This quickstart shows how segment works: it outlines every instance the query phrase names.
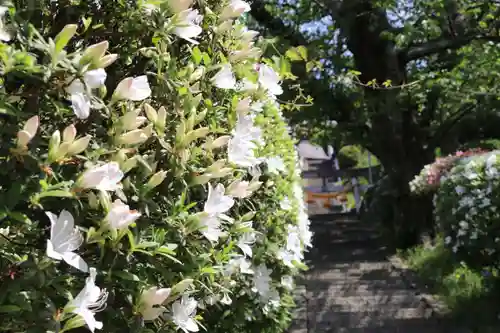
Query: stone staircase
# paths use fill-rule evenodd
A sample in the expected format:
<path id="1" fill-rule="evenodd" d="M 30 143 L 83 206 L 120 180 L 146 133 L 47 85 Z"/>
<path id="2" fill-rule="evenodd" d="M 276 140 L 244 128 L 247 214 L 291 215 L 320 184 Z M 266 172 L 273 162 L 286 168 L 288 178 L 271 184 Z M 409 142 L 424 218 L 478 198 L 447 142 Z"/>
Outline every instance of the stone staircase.
<path id="1" fill-rule="evenodd" d="M 456 333 L 465 331 L 448 328 L 445 322 L 437 316 L 433 312 L 417 293 L 406 284 L 398 272 L 392 269 L 387 257 L 387 250 L 380 246 L 376 232 L 371 226 L 362 225 L 355 217 L 312 218 L 312 227 L 315 234 L 314 247 L 308 254 L 308 265 L 310 269 L 296 289 L 297 308 L 295 320 L 288 333 L 321 333 L 325 332 L 338 333 Z"/>

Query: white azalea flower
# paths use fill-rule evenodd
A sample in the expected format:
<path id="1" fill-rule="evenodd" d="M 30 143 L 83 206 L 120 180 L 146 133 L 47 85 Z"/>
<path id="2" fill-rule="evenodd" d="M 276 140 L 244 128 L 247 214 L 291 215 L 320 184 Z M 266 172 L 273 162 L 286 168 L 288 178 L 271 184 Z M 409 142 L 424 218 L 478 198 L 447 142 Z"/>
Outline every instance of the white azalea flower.
<path id="1" fill-rule="evenodd" d="M 231 276 L 231 275 L 236 273 L 247 274 L 252 274 L 254 273 L 251 262 L 244 256 L 242 255 L 238 255 L 229 260 L 228 264 L 224 267 L 223 274 L 226 276 Z"/>
<path id="2" fill-rule="evenodd" d="M 141 304 L 141 309 L 140 311 L 144 320 L 149 321 L 154 320 L 160 316 L 166 309 L 165 307 L 161 306 L 169 296 L 172 289 L 168 288 L 162 288 L 152 287 L 147 290 L 143 291 L 140 302 Z"/>
<path id="3" fill-rule="evenodd" d="M 83 82 L 79 79 L 70 79 L 71 81 L 70 85 L 64 90 L 70 94 L 70 98 L 75 115 L 80 119 L 87 119 L 90 113 L 91 103 L 91 94 L 90 90 L 101 87 L 105 82 L 107 75 L 104 68 L 87 71 L 84 75 Z"/>
<path id="4" fill-rule="evenodd" d="M 255 156 L 254 150 L 256 147 L 252 141 L 248 139 L 238 137 L 234 137 L 229 140 L 228 146 L 228 161 L 237 165 L 241 167 L 253 167 L 261 162 L 261 160 Z"/>
<path id="5" fill-rule="evenodd" d="M 0 6 L 0 41 L 4 41 L 6 42 L 11 40 L 11 37 L 9 33 L 5 30 L 4 17 L 6 13 L 8 10 L 8 8 L 4 6 Z"/>
<path id="6" fill-rule="evenodd" d="M 255 243 L 256 239 L 256 234 L 253 232 L 245 232 L 239 240 L 237 244 L 237 245 L 247 257 L 252 257 L 253 253 L 252 248 L 251 246 Z"/>
<path id="7" fill-rule="evenodd" d="M 199 332 L 199 327 L 194 318 L 196 314 L 197 302 L 195 299 L 190 297 L 184 294 L 180 300 L 175 302 L 172 306 L 172 317 L 173 321 L 177 326 L 185 332 Z"/>
<path id="8" fill-rule="evenodd" d="M 266 162 L 268 167 L 269 172 L 276 174 L 280 172 L 284 172 L 286 171 L 286 167 L 284 163 L 283 159 L 277 156 L 267 158 Z"/>
<path id="9" fill-rule="evenodd" d="M 112 228 L 117 229 L 125 229 L 137 219 L 142 215 L 135 210 L 130 210 L 129 206 L 125 204 L 120 200 L 116 199 L 113 203 L 109 212 L 106 219 Z"/>
<path id="10" fill-rule="evenodd" d="M 230 64 L 224 64 L 217 74 L 211 79 L 212 83 L 218 88 L 223 89 L 234 89 L 236 85 L 236 79 Z"/>
<path id="11" fill-rule="evenodd" d="M 293 263 L 293 261 L 299 261 L 301 260 L 297 260 L 297 258 L 296 254 L 290 251 L 284 250 L 286 249 L 283 249 L 279 250 L 277 257 L 283 261 L 283 262 L 287 267 L 294 268 L 295 266 Z"/>
<path id="12" fill-rule="evenodd" d="M 84 83 L 79 79 L 70 79 L 71 82 L 68 87 L 65 88 L 65 91 L 69 94 L 71 95 L 79 93 L 83 94 L 87 92 L 86 91 Z"/>
<path id="13" fill-rule="evenodd" d="M 199 36 L 202 32 L 202 29 L 199 25 L 204 17 L 199 14 L 198 10 L 188 9 L 178 13 L 178 20 L 174 29 L 173 33 L 179 37 L 184 39 L 194 44 L 198 44 L 200 43 L 192 38 Z"/>
<path id="14" fill-rule="evenodd" d="M 208 197 L 205 203 L 204 208 L 204 212 L 211 215 L 215 214 L 219 214 L 227 212 L 234 204 L 234 199 L 229 196 L 224 195 L 225 189 L 222 184 L 218 184 L 213 188 L 211 184 L 208 184 Z"/>
<path id="15" fill-rule="evenodd" d="M 226 305 L 230 305 L 232 304 L 232 300 L 227 293 L 224 293 L 222 299 L 220 301 L 221 303 Z"/>
<path id="16" fill-rule="evenodd" d="M 270 284 L 272 280 L 271 276 L 272 270 L 268 269 L 263 263 L 261 265 L 254 269 L 253 282 L 253 286 L 252 290 L 257 293 L 262 297 L 266 297 L 272 289 Z"/>
<path id="17" fill-rule="evenodd" d="M 87 71 L 84 75 L 84 81 L 87 87 L 91 89 L 95 89 L 100 87 L 104 84 L 107 77 L 107 73 L 106 72 L 103 68 Z"/>
<path id="18" fill-rule="evenodd" d="M 95 268 L 90 268 L 90 276 L 86 280 L 86 284 L 80 293 L 69 303 L 67 307 L 71 308 L 71 312 L 82 317 L 91 332 L 93 332 L 97 329 L 103 329 L 103 323 L 96 320 L 95 317 L 95 313 L 104 310 L 108 296 L 108 294 L 105 289 L 102 290 L 95 285 L 95 281 L 97 273 Z"/>
<path id="19" fill-rule="evenodd" d="M 201 232 L 209 241 L 213 242 L 217 242 L 225 233 L 221 229 L 221 222 L 218 216 L 214 215 L 211 215 L 204 213 L 200 217 L 200 224 L 203 228 Z"/>
<path id="20" fill-rule="evenodd" d="M 275 95 L 280 95 L 284 92 L 280 84 L 280 79 L 277 73 L 270 67 L 264 64 L 259 64 L 259 76 L 258 81 L 263 88 L 267 90 L 270 94 Z"/>
<path id="21" fill-rule="evenodd" d="M 249 197 L 252 193 L 252 192 L 249 188 L 250 182 L 246 181 L 236 180 L 234 182 L 230 184 L 227 191 L 230 196 L 238 198 L 245 198 Z"/>
<path id="22" fill-rule="evenodd" d="M 287 197 L 285 197 L 280 203 L 280 208 L 284 210 L 290 210 L 292 208 L 292 204 L 290 199 Z"/>
<path id="23" fill-rule="evenodd" d="M 90 169 L 84 172 L 84 173 L 79 181 L 79 185 L 84 188 L 91 189 L 95 189 L 105 191 L 114 191 L 121 188 L 121 184 L 120 183 L 124 175 L 119 166 L 118 162 L 111 162 L 104 165 Z"/>
<path id="24" fill-rule="evenodd" d="M 73 110 L 78 119 L 86 119 L 89 117 L 91 104 L 90 99 L 87 94 L 83 93 L 75 93 L 70 96 L 71 104 Z"/>
<path id="25" fill-rule="evenodd" d="M 70 265 L 84 272 L 88 272 L 88 267 L 84 260 L 77 254 L 73 252 L 80 247 L 83 242 L 83 237 L 81 233 L 74 224 L 74 219 L 71 213 L 63 209 L 59 216 L 47 211 L 46 213 L 51 223 L 50 238 L 47 242 L 47 247 L 46 252 L 48 257 L 57 260 L 63 260 Z"/>
<path id="26" fill-rule="evenodd" d="M 142 75 L 134 78 L 130 77 L 124 79 L 119 83 L 114 92 L 113 95 L 114 98 L 119 100 L 124 99 L 132 101 L 141 101 L 147 98 L 151 95 L 151 89 L 146 75 Z"/>
<path id="27" fill-rule="evenodd" d="M 248 13 L 251 9 L 250 5 L 244 1 L 240 0 L 231 0 L 229 4 L 223 9 L 220 15 L 220 19 L 222 20 L 226 20 L 230 19 L 237 18 L 247 11 Z"/>

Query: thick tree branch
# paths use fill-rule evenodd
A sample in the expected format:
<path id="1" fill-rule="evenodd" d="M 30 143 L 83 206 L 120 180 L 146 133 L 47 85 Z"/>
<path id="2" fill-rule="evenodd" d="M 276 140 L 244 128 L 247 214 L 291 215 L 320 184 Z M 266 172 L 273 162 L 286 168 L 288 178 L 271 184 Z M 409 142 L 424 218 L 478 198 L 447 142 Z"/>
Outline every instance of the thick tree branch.
<path id="1" fill-rule="evenodd" d="M 407 62 L 420 59 L 428 56 L 442 52 L 446 50 L 455 50 L 460 48 L 476 40 L 500 42 L 500 36 L 489 36 L 473 34 L 469 34 L 467 35 L 451 39 L 440 38 L 435 40 L 432 40 L 422 44 L 413 46 L 408 49 L 404 51 L 403 59 Z"/>

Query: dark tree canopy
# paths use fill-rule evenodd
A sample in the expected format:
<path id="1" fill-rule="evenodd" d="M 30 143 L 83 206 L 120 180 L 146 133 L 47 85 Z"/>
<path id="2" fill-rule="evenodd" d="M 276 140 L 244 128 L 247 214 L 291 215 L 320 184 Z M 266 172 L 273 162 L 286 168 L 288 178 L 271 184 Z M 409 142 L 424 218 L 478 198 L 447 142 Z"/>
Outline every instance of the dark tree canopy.
<path id="1" fill-rule="evenodd" d="M 362 145 L 374 153 L 382 163 L 395 191 L 391 202 L 398 206 L 394 219 L 395 225 L 404 226 L 406 236 L 401 238 L 406 245 L 415 242 L 421 229 L 432 225 L 430 200 L 412 198 L 408 192 L 408 182 L 423 166 L 434 158 L 436 149 L 446 152 L 452 151 L 471 141 L 496 137 L 499 122 L 498 109 L 500 62 L 500 1 L 452 0 L 429 0 L 411 1 L 389 0 L 255 0 L 252 5 L 252 16 L 267 33 L 280 38 L 280 45 L 294 46 L 307 45 L 309 59 L 318 59 L 322 66 L 307 72 L 305 63 L 294 63 L 293 69 L 305 93 L 314 98 L 314 106 L 289 115 L 292 122 L 298 124 L 307 119 L 306 129 L 311 136 L 343 143 Z M 324 125 L 329 120 L 337 120 L 338 126 L 334 129 Z"/>

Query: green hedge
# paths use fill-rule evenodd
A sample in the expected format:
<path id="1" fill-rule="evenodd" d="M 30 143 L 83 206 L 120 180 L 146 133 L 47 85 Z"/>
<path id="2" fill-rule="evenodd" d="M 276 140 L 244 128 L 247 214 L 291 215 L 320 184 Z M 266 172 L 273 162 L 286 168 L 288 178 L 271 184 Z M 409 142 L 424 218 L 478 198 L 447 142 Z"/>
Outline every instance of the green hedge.
<path id="1" fill-rule="evenodd" d="M 310 245 L 309 223 L 303 201 L 295 150 L 276 101 L 281 92 L 280 80 L 290 76 L 285 58 L 262 59 L 255 32 L 247 30 L 238 17 L 250 8 L 244 1 L 78 1 L 18 1 L 1 9 L 0 40 L 0 158 L 0 261 L 1 277 L 0 308 L 2 332 L 63 332 L 67 331 L 140 332 L 206 331 L 211 332 L 282 332 L 289 323 L 294 275 L 304 268 L 302 251 Z"/>

